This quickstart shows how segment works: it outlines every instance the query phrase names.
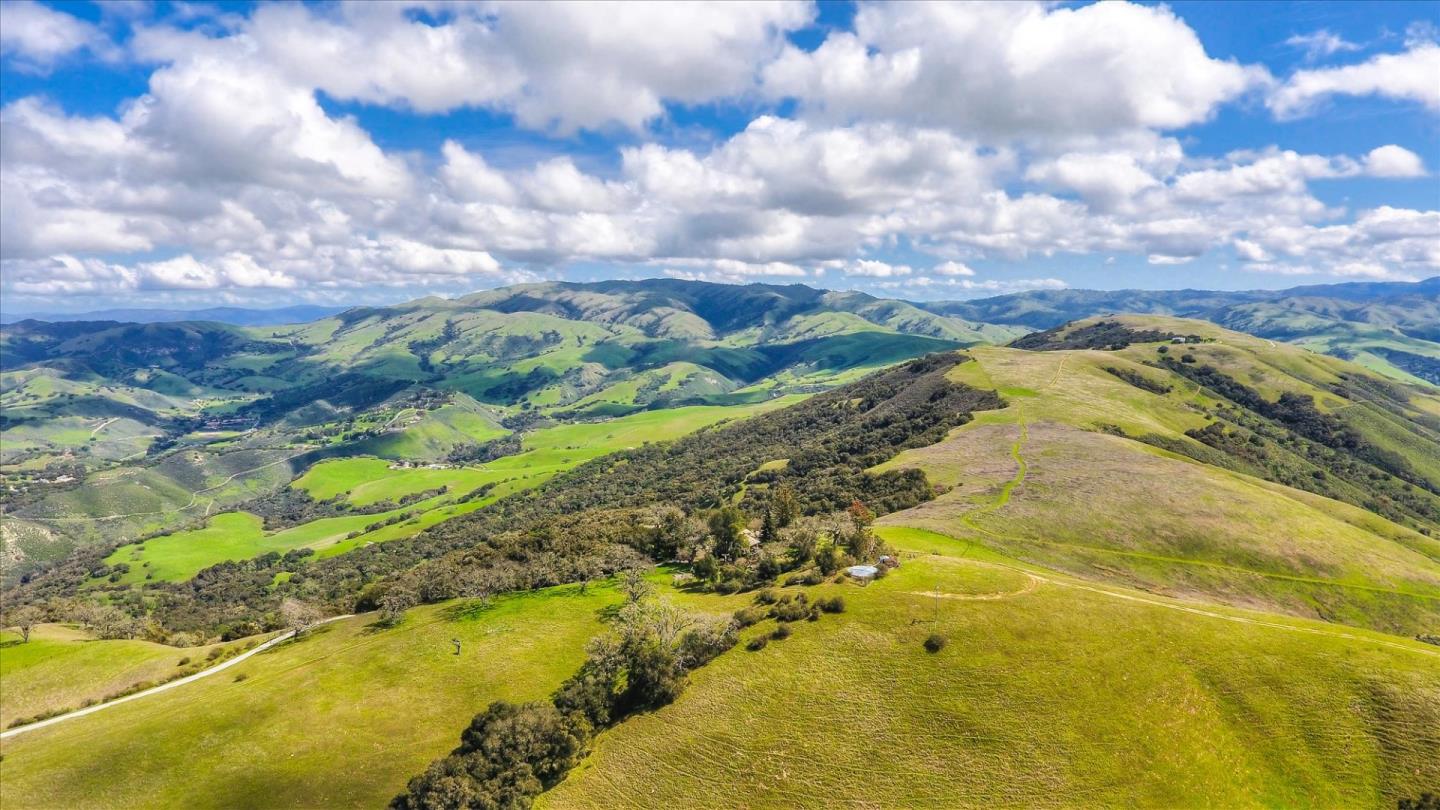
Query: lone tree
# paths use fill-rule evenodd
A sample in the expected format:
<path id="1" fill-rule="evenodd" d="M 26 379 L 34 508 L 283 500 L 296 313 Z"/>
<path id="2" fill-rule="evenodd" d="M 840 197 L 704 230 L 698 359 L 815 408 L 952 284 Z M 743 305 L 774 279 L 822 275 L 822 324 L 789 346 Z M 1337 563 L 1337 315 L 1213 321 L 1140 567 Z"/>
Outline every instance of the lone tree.
<path id="1" fill-rule="evenodd" d="M 280 607 L 280 615 L 286 625 L 293 628 L 297 639 L 322 619 L 319 609 L 314 606 L 296 599 L 291 598 L 283 601 Z"/>
<path id="2" fill-rule="evenodd" d="M 800 505 L 793 488 L 788 484 L 782 484 L 776 490 L 773 501 L 773 509 L 777 526 L 783 528 L 790 525 L 800 514 Z"/>
<path id="3" fill-rule="evenodd" d="M 39 609 L 31 605 L 25 605 L 16 610 L 10 618 L 12 624 L 19 629 L 22 639 L 22 643 L 28 643 L 33 627 L 44 619 Z"/>
<path id="4" fill-rule="evenodd" d="M 400 623 L 406 611 L 419 603 L 419 596 L 412 590 L 402 585 L 397 585 L 388 589 L 381 599 L 380 604 L 381 623 L 386 626 L 394 626 Z"/>

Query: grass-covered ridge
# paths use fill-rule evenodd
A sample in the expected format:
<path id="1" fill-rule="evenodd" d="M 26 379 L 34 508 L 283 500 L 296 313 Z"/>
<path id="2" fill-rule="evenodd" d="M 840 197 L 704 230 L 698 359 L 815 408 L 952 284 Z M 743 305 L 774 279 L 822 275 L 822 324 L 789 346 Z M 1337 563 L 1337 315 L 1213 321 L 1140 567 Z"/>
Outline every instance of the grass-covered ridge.
<path id="1" fill-rule="evenodd" d="M 1428 489 L 1440 481 L 1417 448 L 1438 448 L 1425 416 L 1436 400 L 1420 388 L 1369 396 L 1362 371 L 1344 363 L 1195 322 L 1129 318 L 1133 327 L 1203 336 L 1204 344 L 1144 343 L 1113 351 L 1021 351 L 997 348 L 974 349 L 975 362 L 956 367 L 957 378 L 1009 392 L 1012 407 L 981 414 L 942 443 L 904 453 L 880 469 L 915 467 L 951 490 L 937 499 L 883 521 L 957 534 L 1014 556 L 1081 574 L 1180 595 L 1190 595 L 1414 635 L 1440 621 L 1440 542 L 1431 536 L 1440 528 L 1439 500 Z M 1362 465 L 1364 451 L 1335 451 L 1301 434 L 1313 428 L 1271 408 L 1274 402 L 1313 401 L 1298 412 L 1323 427 L 1321 439 L 1339 430 L 1402 468 L 1403 479 L 1384 467 Z M 1227 380 L 1246 380 L 1245 392 L 1225 392 L 1261 403 L 1255 411 L 1196 381 L 1195 369 L 1213 369 Z M 1239 444 L 1206 444 L 1219 429 Z"/>

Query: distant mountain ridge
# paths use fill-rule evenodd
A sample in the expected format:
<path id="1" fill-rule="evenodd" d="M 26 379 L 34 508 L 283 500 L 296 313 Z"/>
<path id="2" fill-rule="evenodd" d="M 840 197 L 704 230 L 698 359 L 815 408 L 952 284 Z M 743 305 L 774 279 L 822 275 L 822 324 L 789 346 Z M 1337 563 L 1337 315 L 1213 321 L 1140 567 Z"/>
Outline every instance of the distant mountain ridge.
<path id="1" fill-rule="evenodd" d="M 1440 385 L 1440 276 L 1419 282 L 1362 282 L 1305 286 L 1276 291 L 1132 290 L 1103 291 L 1083 290 L 1035 291 L 968 301 L 916 303 L 926 311 L 978 321 L 1044 330 L 1087 317 L 1124 313 L 1174 316 L 1201 319 L 1260 337 L 1296 343 L 1310 349 L 1357 362 L 1396 379 Z"/>
<path id="2" fill-rule="evenodd" d="M 231 307 L 217 307 L 194 310 L 135 308 L 120 308 L 77 313 L 45 313 L 4 315 L 0 322 L 7 325 L 29 320 L 55 323 L 84 321 L 93 322 L 107 321 L 131 323 L 155 323 L 189 321 L 215 322 L 241 326 L 262 326 L 309 322 L 336 314 L 348 308 L 344 306 L 294 305 L 286 307 L 266 309 Z"/>
<path id="3" fill-rule="evenodd" d="M 990 323 L 1015 324 L 1037 330 L 1053 328 L 1073 320 L 1109 313 L 1159 314 L 1207 319 L 1229 307 L 1297 298 L 1324 299 L 1365 303 L 1417 297 L 1440 301 L 1440 276 L 1417 282 L 1353 282 L 1323 285 L 1308 285 L 1277 290 L 1220 291 L 1193 289 L 1169 290 L 1099 290 L 1075 289 L 1028 291 L 986 298 L 957 301 L 914 302 L 916 306 L 929 311 Z"/>

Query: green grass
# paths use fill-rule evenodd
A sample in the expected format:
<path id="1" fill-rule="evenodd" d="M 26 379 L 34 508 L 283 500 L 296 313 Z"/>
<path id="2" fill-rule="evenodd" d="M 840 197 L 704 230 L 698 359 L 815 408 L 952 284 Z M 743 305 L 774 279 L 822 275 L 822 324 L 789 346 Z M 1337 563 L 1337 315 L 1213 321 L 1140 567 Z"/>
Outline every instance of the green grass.
<path id="1" fill-rule="evenodd" d="M 364 452 L 393 459 L 439 460 L 458 446 L 487 442 L 509 433 L 492 419 L 476 411 L 478 405 L 472 401 L 462 404 L 451 404 L 420 414 L 419 421 L 400 430 L 369 439 L 360 445 Z"/>
<path id="2" fill-rule="evenodd" d="M 347 501 L 356 506 L 367 506 L 383 500 L 397 500 L 407 495 L 446 486 L 455 494 L 463 494 L 496 478 L 492 472 L 476 467 L 458 467 L 446 469 L 392 468 L 390 461 L 370 458 L 330 459 L 315 465 L 292 484 L 294 488 L 305 490 L 313 498 L 321 501 L 344 493 Z"/>
<path id="3" fill-rule="evenodd" d="M 461 601 L 417 608 L 396 629 L 375 628 L 373 613 L 327 625 L 300 642 L 283 644 L 217 676 L 3 742 L 0 785 L 8 808 L 103 807 L 380 807 L 403 788 L 407 780 L 454 746 L 471 717 L 493 700 L 542 700 L 581 664 L 587 640 L 602 632 L 601 613 L 621 599 L 613 584 L 597 584 L 582 595 L 576 585 L 498 598 L 488 610 Z M 722 604 L 717 597 L 676 596 L 689 606 Z M 451 638 L 462 640 L 462 655 L 454 656 Z"/>
<path id="4" fill-rule="evenodd" d="M 177 648 L 140 640 L 98 640 L 70 626 L 46 624 L 33 628 L 29 643 L 22 643 L 18 632 L 0 632 L 0 679 L 4 685 L 0 692 L 0 726 L 7 726 L 17 718 L 31 717 L 44 712 L 78 708 L 87 700 L 99 701 L 115 693 L 145 682 L 157 682 L 173 676 L 179 671 L 178 662 L 187 657 L 198 664 L 214 649 L 235 646 L 221 644 L 187 648 Z"/>
<path id="5" fill-rule="evenodd" d="M 1134 363 L 1154 354 L 1154 346 L 1134 346 L 1122 352 L 1071 351 L 1027 352 L 997 348 L 974 349 L 975 362 L 959 365 L 953 375 L 971 383 L 1008 391 L 1009 407 L 980 414 L 941 443 L 903 453 L 879 469 L 918 468 L 949 490 L 933 501 L 883 519 L 886 524 L 919 526 L 973 539 L 1015 557 L 1096 579 L 1412 635 L 1440 622 L 1440 542 L 1355 507 L 1164 452 L 1146 444 L 1098 432 L 1100 426 L 1116 425 L 1130 434 L 1155 433 L 1184 442 L 1183 429 L 1205 423 L 1194 407 L 1211 401 L 1178 375 Z M 1218 343 L 1186 348 L 1227 366 L 1236 377 L 1272 392 L 1294 390 L 1337 402 L 1318 387 L 1346 368 L 1338 361 L 1201 324 Z M 1158 395 L 1128 385 L 1103 370 L 1105 365 L 1125 365 L 1174 387 L 1170 394 Z M 1406 433 L 1384 421 L 1366 434 L 1398 445 Z M 1153 323 L 1147 317 L 1143 325 L 1188 334 L 1190 321 Z M 1013 390 L 1023 382 L 1030 386 L 1023 396 Z"/>
<path id="6" fill-rule="evenodd" d="M 698 406 L 643 412 L 602 422 L 566 424 L 528 434 L 521 453 L 478 466 L 440 470 L 391 470 L 386 460 L 363 458 L 329 460 L 316 465 L 294 484 L 320 499 L 350 491 L 350 502 L 362 506 L 447 484 L 450 492 L 386 512 L 326 518 L 267 534 L 259 517 L 239 511 L 213 515 L 202 528 L 182 531 L 118 548 L 104 560 L 109 565 L 126 562 L 131 569 L 118 580 L 119 585 L 186 580 L 205 568 L 224 561 L 247 559 L 272 551 L 281 553 L 300 548 L 313 548 L 321 558 L 343 554 L 361 546 L 408 537 L 445 520 L 482 508 L 500 497 L 535 487 L 560 473 L 598 457 L 650 441 L 669 441 L 725 419 L 738 419 L 796 402 L 800 397 L 786 397 L 751 406 Z M 487 496 L 458 505 L 454 500 L 484 483 L 498 484 Z M 407 512 L 413 515 L 409 520 L 364 532 L 365 527 Z M 93 585 L 108 584 L 108 579 L 92 580 Z"/>
<path id="7" fill-rule="evenodd" d="M 546 808 L 668 807 L 950 807 L 1055 806 L 1252 807 L 1271 806 L 1387 807 L 1440 781 L 1440 656 L 1420 643 L 1223 608 L 1193 613 L 1186 604 L 1048 575 L 1027 592 L 1025 571 L 1000 567 L 962 542 L 885 530 L 890 542 L 952 557 L 917 557 L 870 587 L 826 586 L 845 593 L 847 612 L 798 626 L 793 636 L 753 653 L 737 649 L 696 673 L 679 702 L 604 733 L 587 761 L 539 803 Z M 922 641 L 938 631 L 950 642 L 938 655 L 925 652 Z"/>

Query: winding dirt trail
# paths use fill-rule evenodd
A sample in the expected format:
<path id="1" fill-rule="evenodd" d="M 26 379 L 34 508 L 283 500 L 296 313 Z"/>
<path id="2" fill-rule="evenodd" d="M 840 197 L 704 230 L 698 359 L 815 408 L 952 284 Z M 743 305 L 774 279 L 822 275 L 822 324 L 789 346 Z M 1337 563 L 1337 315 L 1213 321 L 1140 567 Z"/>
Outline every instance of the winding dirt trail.
<path id="1" fill-rule="evenodd" d="M 210 676 L 239 664 L 253 656 L 295 636 L 295 630 L 289 630 L 239 655 L 194 674 L 110 701 L 79 709 L 40 721 L 0 732 L 0 739 L 7 739 L 17 735 L 97 712 L 124 703 L 169 690 Z M 316 626 L 351 617 L 353 613 L 328 618 L 316 623 Z"/>
<path id="2" fill-rule="evenodd" d="M 119 420 L 118 416 L 104 421 L 92 430 L 89 437 L 95 437 L 102 429 Z"/>

